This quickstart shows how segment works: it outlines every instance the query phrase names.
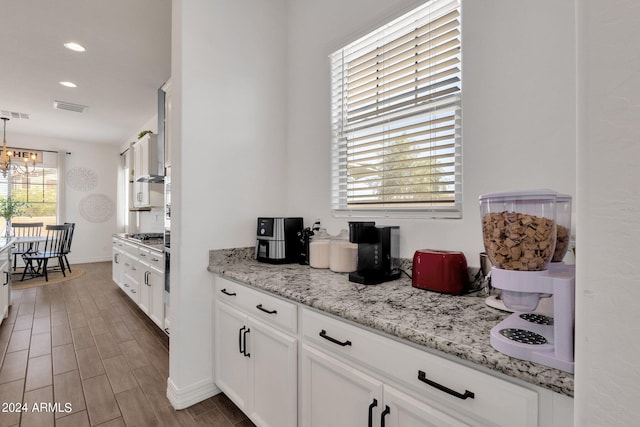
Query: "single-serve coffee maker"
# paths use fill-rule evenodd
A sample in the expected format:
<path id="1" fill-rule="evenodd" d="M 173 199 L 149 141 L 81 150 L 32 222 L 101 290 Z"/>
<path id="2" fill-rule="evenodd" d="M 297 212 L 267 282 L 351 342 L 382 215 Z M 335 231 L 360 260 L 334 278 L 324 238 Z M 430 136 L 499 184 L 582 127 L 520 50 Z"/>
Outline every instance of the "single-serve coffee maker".
<path id="1" fill-rule="evenodd" d="M 349 222 L 349 242 L 358 244 L 357 265 L 357 270 L 349 274 L 349 281 L 367 285 L 372 285 L 394 280 L 400 277 L 399 261 L 399 226 L 376 227 L 374 222 Z"/>
<path id="2" fill-rule="evenodd" d="M 506 308 L 515 312 L 490 330 L 490 343 L 495 349 L 510 356 L 531 361 L 572 373 L 574 369 L 575 268 L 561 262 L 568 248 L 568 236 L 570 228 L 570 197 L 568 201 L 568 216 L 560 213 L 567 210 L 567 197 L 548 190 L 512 193 L 496 193 L 480 196 L 483 238 L 485 250 L 492 264 L 491 276 L 492 286 L 501 290 L 501 297 Z M 553 317 L 536 311 L 541 298 L 553 298 Z"/>

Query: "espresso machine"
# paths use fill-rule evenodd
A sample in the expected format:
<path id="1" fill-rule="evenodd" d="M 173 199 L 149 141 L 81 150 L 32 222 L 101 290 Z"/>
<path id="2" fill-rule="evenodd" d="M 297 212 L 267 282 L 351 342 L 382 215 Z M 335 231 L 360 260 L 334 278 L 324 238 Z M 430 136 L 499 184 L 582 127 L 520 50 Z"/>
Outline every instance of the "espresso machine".
<path id="1" fill-rule="evenodd" d="M 349 274 L 349 281 L 367 285 L 372 285 L 394 280 L 400 278 L 399 259 L 399 226 L 376 227 L 374 222 L 349 222 L 349 242 L 358 244 L 357 257 L 357 270 Z"/>
<path id="2" fill-rule="evenodd" d="M 490 343 L 496 350 L 513 357 L 538 363 L 568 372 L 574 371 L 575 268 L 561 262 L 569 245 L 559 248 L 559 252 L 555 252 L 559 235 L 570 230 L 570 196 L 569 200 L 568 218 L 559 214 L 562 209 L 566 210 L 566 197 L 547 190 L 511 193 L 496 193 L 480 196 L 480 203 L 485 250 L 492 264 L 491 275 L 491 285 L 501 290 L 501 297 L 506 308 L 514 312 L 490 330 Z M 536 311 L 541 298 L 552 298 L 552 316 Z M 563 224 L 558 223 L 560 217 Z"/>

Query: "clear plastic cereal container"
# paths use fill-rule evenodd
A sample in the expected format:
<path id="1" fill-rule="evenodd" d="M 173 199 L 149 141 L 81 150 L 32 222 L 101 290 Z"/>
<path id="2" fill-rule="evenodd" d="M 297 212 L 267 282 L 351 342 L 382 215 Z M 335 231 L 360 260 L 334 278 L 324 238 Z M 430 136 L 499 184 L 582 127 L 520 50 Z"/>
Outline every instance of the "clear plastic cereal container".
<path id="1" fill-rule="evenodd" d="M 556 202 L 557 194 L 549 190 L 535 190 L 533 191 L 493 193 L 480 196 L 480 206 L 484 247 L 493 266 L 501 269 L 523 271 L 540 271 L 545 270 L 553 255 L 556 243 Z"/>
<path id="2" fill-rule="evenodd" d="M 558 194 L 556 202 L 556 221 L 557 225 L 556 244 L 553 257 L 552 258 L 552 262 L 562 262 L 570 246 L 572 199 L 570 195 Z"/>

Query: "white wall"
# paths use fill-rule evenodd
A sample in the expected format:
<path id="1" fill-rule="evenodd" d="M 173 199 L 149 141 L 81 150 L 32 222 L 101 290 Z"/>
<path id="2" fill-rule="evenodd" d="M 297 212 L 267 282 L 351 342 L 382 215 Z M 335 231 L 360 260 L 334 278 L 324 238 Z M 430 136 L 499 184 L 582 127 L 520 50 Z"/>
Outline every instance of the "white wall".
<path id="1" fill-rule="evenodd" d="M 169 396 L 176 409 L 187 406 L 213 393 L 212 312 L 213 291 L 212 276 L 207 270 L 209 249 L 246 246 L 254 243 L 257 215 L 285 215 L 286 185 L 285 175 L 286 153 L 286 76 L 283 72 L 286 58 L 285 0 L 268 1 L 228 0 L 174 0 L 172 56 L 173 117 L 172 140 L 172 213 L 171 330 Z"/>
<path id="2" fill-rule="evenodd" d="M 10 146 L 17 147 L 69 152 L 64 159 L 64 165 L 60 175 L 66 176 L 67 171 L 75 167 L 84 167 L 92 170 L 96 175 L 98 179 L 96 188 L 87 192 L 75 190 L 66 184 L 63 189 L 65 202 L 63 208 L 64 216 L 58 220 L 62 222 L 75 222 L 76 226 L 69 260 L 72 264 L 103 261 L 109 261 L 111 257 L 111 235 L 117 231 L 115 209 L 116 199 L 116 187 L 119 152 L 117 145 L 97 144 L 78 141 L 63 140 L 38 136 L 19 134 L 10 134 Z M 80 215 L 79 206 L 81 200 L 89 194 L 104 194 L 113 202 L 114 214 L 108 221 L 96 223 L 88 221 Z"/>
<path id="3" fill-rule="evenodd" d="M 426 220 L 386 221 L 401 225 L 403 257 L 422 247 L 464 250 L 471 264 L 477 264 L 477 253 L 482 250 L 477 199 L 480 194 L 507 189 L 550 188 L 577 196 L 578 261 L 576 336 L 576 425 L 631 425 L 638 417 L 638 334 L 635 325 L 640 299 L 638 283 L 639 175 L 638 113 L 638 34 L 640 11 L 622 0 L 601 3 L 591 0 L 579 5 L 577 41 L 573 0 L 528 2 L 490 0 L 464 2 L 464 219 L 460 221 Z M 174 324 L 171 339 L 171 378 L 177 391 L 197 390 L 198 381 L 211 379 L 211 278 L 205 270 L 208 249 L 252 245 L 256 215 L 304 215 L 308 223 L 318 217 L 335 234 L 347 221 L 330 217 L 328 53 L 414 5 L 417 1 L 349 0 L 297 0 L 288 2 L 287 57 L 277 44 L 284 42 L 283 0 L 273 2 L 174 0 L 173 72 L 177 120 L 174 129 L 174 217 L 178 262 L 171 278 L 179 289 L 172 293 Z M 581 82 L 578 97 L 580 135 L 576 136 L 576 76 Z M 278 62 L 286 58 L 287 84 L 281 80 Z M 580 63 L 575 63 L 575 44 L 579 45 Z M 286 108 L 278 95 L 288 94 Z"/>
<path id="4" fill-rule="evenodd" d="M 576 363 L 575 426 L 636 426 L 640 417 L 640 368 L 638 364 L 640 349 L 638 322 L 640 310 L 640 119 L 640 8 L 635 4 L 620 0 L 605 2 L 589 0 L 576 3 L 578 11 L 578 157 L 577 262 Z"/>
<path id="5" fill-rule="evenodd" d="M 463 220 L 403 220 L 393 219 L 377 220 L 378 224 L 401 225 L 401 257 L 411 258 L 416 249 L 426 248 L 464 251 L 470 265 L 479 266 L 479 252 L 483 251 L 478 202 L 479 195 L 496 191 L 549 188 L 575 196 L 575 80 L 573 0 L 546 0 L 534 2 L 516 2 L 508 0 L 464 1 L 463 13 Z M 288 214 L 304 216 L 308 224 L 318 217 L 332 235 L 347 227 L 347 218 L 333 218 L 330 209 L 330 103 L 328 54 L 421 2 L 406 0 L 391 3 L 383 0 L 331 0 L 325 1 L 297 0 L 290 2 L 289 33 L 288 200 Z"/>
<path id="6" fill-rule="evenodd" d="M 324 1 L 174 0 L 172 56 L 173 107 L 172 198 L 171 344 L 169 395 L 176 409 L 187 406 L 214 391 L 212 358 L 212 277 L 206 270 L 208 249 L 255 245 L 255 217 L 262 215 L 303 215 L 308 223 L 319 217 L 332 234 L 346 227 L 346 220 L 332 218 L 329 204 L 330 186 L 329 53 L 419 3 L 414 0 L 330 0 Z M 545 0 L 529 4 L 500 0 L 464 3 L 464 220 L 388 220 L 380 223 L 401 225 L 401 256 L 410 258 L 415 250 L 425 247 L 464 250 L 473 266 L 482 248 L 477 198 L 482 193 L 501 190 L 548 187 L 568 194 L 575 194 L 575 94 L 573 1 Z"/>

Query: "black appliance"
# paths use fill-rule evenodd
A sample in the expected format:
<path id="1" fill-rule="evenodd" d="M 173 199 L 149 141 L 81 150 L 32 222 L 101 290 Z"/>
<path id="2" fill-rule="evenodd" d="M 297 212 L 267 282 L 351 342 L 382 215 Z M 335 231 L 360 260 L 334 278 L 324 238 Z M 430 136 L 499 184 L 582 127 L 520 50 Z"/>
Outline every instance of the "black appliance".
<path id="1" fill-rule="evenodd" d="M 259 262 L 274 263 L 286 263 L 297 262 L 301 251 L 301 245 L 298 233 L 301 233 L 303 229 L 303 219 L 300 217 L 259 217 L 257 220 L 257 236 L 255 253 L 255 257 Z"/>
<path id="2" fill-rule="evenodd" d="M 358 244 L 357 271 L 349 273 L 349 281 L 367 285 L 378 284 L 400 278 L 399 260 L 399 226 L 376 227 L 374 222 L 349 222 L 349 242 Z"/>

